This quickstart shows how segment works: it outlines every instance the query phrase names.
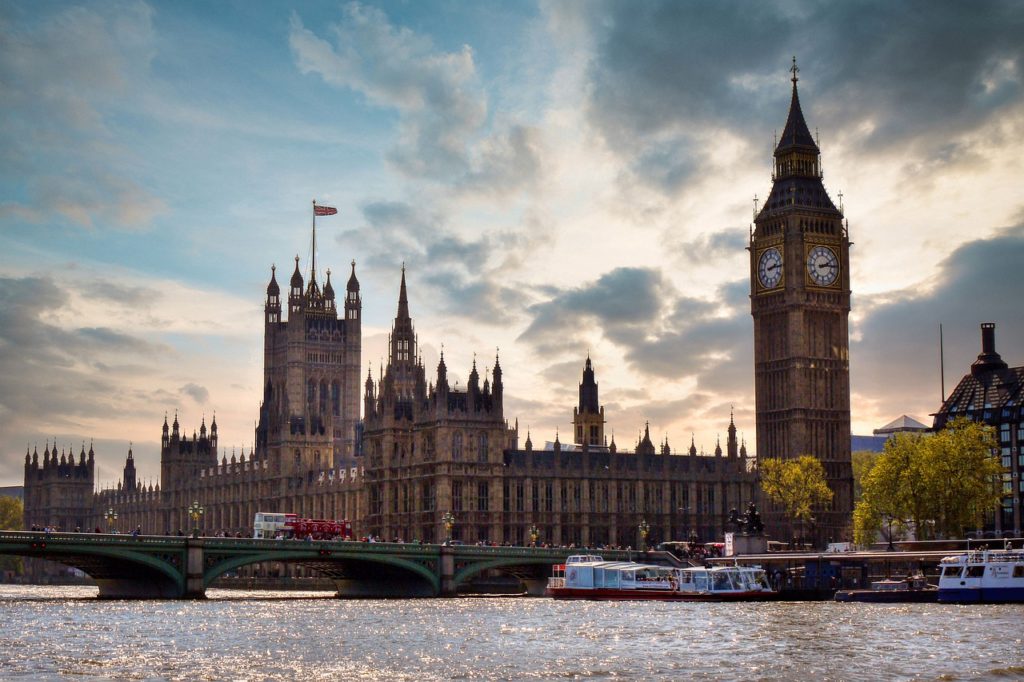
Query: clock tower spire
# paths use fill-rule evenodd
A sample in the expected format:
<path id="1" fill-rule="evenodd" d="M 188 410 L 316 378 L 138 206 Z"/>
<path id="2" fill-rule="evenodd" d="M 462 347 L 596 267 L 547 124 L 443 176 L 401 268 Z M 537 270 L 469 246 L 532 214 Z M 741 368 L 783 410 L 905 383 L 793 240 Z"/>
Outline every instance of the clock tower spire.
<path id="1" fill-rule="evenodd" d="M 827 508 L 815 512 L 819 537 L 838 539 L 850 524 L 852 509 L 852 473 L 850 447 L 849 350 L 848 316 L 850 311 L 849 242 L 842 212 L 836 207 L 823 186 L 819 146 L 809 130 L 801 108 L 797 86 L 799 70 L 794 57 L 792 68 L 792 97 L 785 127 L 775 149 L 771 192 L 755 218 L 750 240 L 751 306 L 754 323 L 755 397 L 758 458 L 791 458 L 810 453 L 822 462 L 834 498 Z M 767 517 L 769 529 L 779 534 L 784 528 L 782 513 L 769 507 Z"/>

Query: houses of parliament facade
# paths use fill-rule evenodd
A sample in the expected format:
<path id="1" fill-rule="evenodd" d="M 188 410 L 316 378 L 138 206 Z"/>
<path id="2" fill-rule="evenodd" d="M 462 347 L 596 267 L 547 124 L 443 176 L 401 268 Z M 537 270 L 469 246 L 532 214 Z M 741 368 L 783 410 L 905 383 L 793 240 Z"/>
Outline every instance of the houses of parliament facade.
<path id="1" fill-rule="evenodd" d="M 107 527 L 107 516 L 117 513 L 117 527 L 164 534 L 191 527 L 187 508 L 196 501 L 206 510 L 199 524 L 203 531 L 251 534 L 255 512 L 291 512 L 310 518 L 350 519 L 357 535 L 438 543 L 446 537 L 445 513 L 453 515 L 452 537 L 466 542 L 526 543 L 639 546 L 641 523 L 649 529 L 649 541 L 722 537 L 730 511 L 758 498 L 755 461 L 740 442 L 730 414 L 725 447 L 699 454 L 691 438 L 690 448 L 674 452 L 667 440 L 655 445 L 647 427 L 632 448 L 621 449 L 605 435 L 605 417 L 591 357 L 584 360 L 577 404 L 573 410 L 573 443 L 554 442 L 538 447 L 505 415 L 503 371 L 499 356 L 481 374 L 474 359 L 465 388 L 451 385 L 443 351 L 436 369 L 428 372 L 419 354 L 403 266 L 387 362 L 377 376 L 361 374 L 361 295 L 354 262 L 340 305 L 328 272 L 321 288 L 314 260 L 306 283 L 297 256 L 284 307 L 274 268 L 266 292 L 264 319 L 264 374 L 254 450 L 219 456 L 216 419 L 187 435 L 176 415 L 162 424 L 160 484 L 143 486 L 137 478 L 131 448 L 117 488 L 95 492 L 95 452 L 58 452 L 57 445 L 25 454 L 25 525 L 66 529 Z M 777 148 L 773 190 L 751 233 L 751 295 L 755 342 L 755 391 L 758 443 L 767 456 L 789 457 L 809 452 L 823 458 L 836 498 L 825 516 L 836 537 L 850 512 L 848 337 L 846 322 L 849 310 L 848 239 L 840 215 L 821 186 L 818 151 L 800 112 L 794 66 L 793 99 L 783 139 Z"/>
<path id="2" fill-rule="evenodd" d="M 470 542 L 529 544 L 533 532 L 541 543 L 638 546 L 640 522 L 646 522 L 651 539 L 721 536 L 729 511 L 754 499 L 755 472 L 731 418 L 726 443 L 712 454 L 698 453 L 693 441 L 687 451 L 674 454 L 667 440 L 655 446 L 646 427 L 632 450 L 621 450 L 604 436 L 605 419 L 591 358 L 585 359 L 578 404 L 573 411 L 575 442 L 535 448 L 528 433 L 521 448 L 519 429 L 505 418 L 500 358 L 482 376 L 474 362 L 465 389 L 450 386 L 444 354 L 428 381 L 408 305 L 406 274 L 402 271 L 397 312 L 390 337 L 388 361 L 376 380 L 368 373 L 361 387 L 353 378 L 359 365 L 361 300 L 354 268 L 346 289 L 343 318 L 338 316 L 331 280 L 320 289 L 313 274 L 306 286 L 296 262 L 288 298 L 289 318 L 283 320 L 276 272 L 268 285 L 265 312 L 265 384 L 253 451 L 219 456 L 217 419 L 188 435 L 176 415 L 162 424 L 160 484 L 140 484 L 130 448 L 117 488 L 95 492 L 95 454 L 92 447 L 78 455 L 47 446 L 40 462 L 38 452 L 25 453 L 25 524 L 66 529 L 107 528 L 109 512 L 117 513 L 116 527 L 171 534 L 192 527 L 187 508 L 196 501 L 205 508 L 200 525 L 205 531 L 249 535 L 256 511 L 294 512 L 304 517 L 350 519 L 357 535 L 438 543 L 447 536 L 442 517 L 448 511 L 455 517 L 452 538 Z M 362 417 L 352 396 L 362 390 Z"/>

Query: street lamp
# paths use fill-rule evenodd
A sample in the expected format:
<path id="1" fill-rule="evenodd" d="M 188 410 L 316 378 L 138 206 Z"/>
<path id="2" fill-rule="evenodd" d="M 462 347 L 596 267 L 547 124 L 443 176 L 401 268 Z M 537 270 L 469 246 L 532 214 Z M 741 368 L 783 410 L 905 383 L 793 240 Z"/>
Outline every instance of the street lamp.
<path id="1" fill-rule="evenodd" d="M 647 549 L 646 543 L 647 537 L 649 533 L 650 528 L 648 524 L 645 519 L 642 519 L 638 527 L 639 532 L 641 537 L 641 551 L 646 551 Z"/>
<path id="2" fill-rule="evenodd" d="M 111 531 L 115 530 L 114 529 L 114 522 L 116 522 L 118 515 L 116 511 L 111 507 L 104 513 L 104 517 Z"/>
<path id="3" fill-rule="evenodd" d="M 882 515 L 887 523 L 888 529 L 887 537 L 888 541 L 887 551 L 895 551 L 895 547 L 893 541 L 892 527 L 893 523 L 896 519 L 893 515 L 887 512 L 883 512 Z"/>
<path id="4" fill-rule="evenodd" d="M 532 524 L 528 532 L 533 546 L 536 547 L 539 534 L 539 530 L 534 523 Z"/>
<path id="5" fill-rule="evenodd" d="M 187 510 L 189 515 L 193 522 L 193 538 L 199 538 L 199 522 L 205 511 L 204 507 L 199 504 L 198 501 L 194 501 Z"/>
<path id="6" fill-rule="evenodd" d="M 450 542 L 452 538 L 452 529 L 455 523 L 455 518 L 451 511 L 446 511 L 443 515 L 441 519 L 445 527 L 446 531 L 447 539 L 446 541 Z"/>

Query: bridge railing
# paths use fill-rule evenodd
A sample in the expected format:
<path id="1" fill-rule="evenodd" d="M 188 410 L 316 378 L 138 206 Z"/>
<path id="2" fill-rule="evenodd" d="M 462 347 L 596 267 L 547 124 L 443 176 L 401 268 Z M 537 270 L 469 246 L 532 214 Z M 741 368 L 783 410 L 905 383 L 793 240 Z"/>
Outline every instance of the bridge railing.
<path id="1" fill-rule="evenodd" d="M 55 532 L 31 531 L 0 531 L 0 540 L 28 542 L 36 542 L 40 541 L 82 544 L 96 544 L 108 545 L 113 544 L 136 545 L 143 544 L 184 546 L 186 538 L 175 536 L 151 536 L 143 535 L 133 536 L 129 534 Z"/>

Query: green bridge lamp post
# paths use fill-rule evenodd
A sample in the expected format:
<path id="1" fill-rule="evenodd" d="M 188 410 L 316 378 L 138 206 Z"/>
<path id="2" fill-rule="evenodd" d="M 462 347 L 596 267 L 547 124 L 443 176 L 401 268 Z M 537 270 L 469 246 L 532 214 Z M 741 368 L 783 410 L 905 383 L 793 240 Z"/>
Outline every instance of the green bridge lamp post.
<path id="1" fill-rule="evenodd" d="M 645 519 L 642 519 L 638 527 L 639 532 L 641 537 L 641 551 L 647 551 L 647 537 L 649 533 L 650 528 L 648 524 Z"/>
<path id="2" fill-rule="evenodd" d="M 115 530 L 114 525 L 118 517 L 117 512 L 111 507 L 104 513 L 104 517 L 107 523 L 110 532 L 113 532 Z"/>
<path id="3" fill-rule="evenodd" d="M 441 520 L 445 527 L 446 531 L 446 541 L 451 541 L 452 537 L 452 529 L 455 523 L 455 517 L 450 511 L 446 511 L 443 515 Z"/>
<path id="4" fill-rule="evenodd" d="M 537 542 L 539 535 L 539 531 L 535 524 L 532 524 L 529 530 L 529 534 L 533 547 L 537 547 Z"/>
<path id="5" fill-rule="evenodd" d="M 194 501 L 187 510 L 189 515 L 193 522 L 193 538 L 199 538 L 199 522 L 205 512 L 204 507 L 199 504 L 198 501 Z"/>

